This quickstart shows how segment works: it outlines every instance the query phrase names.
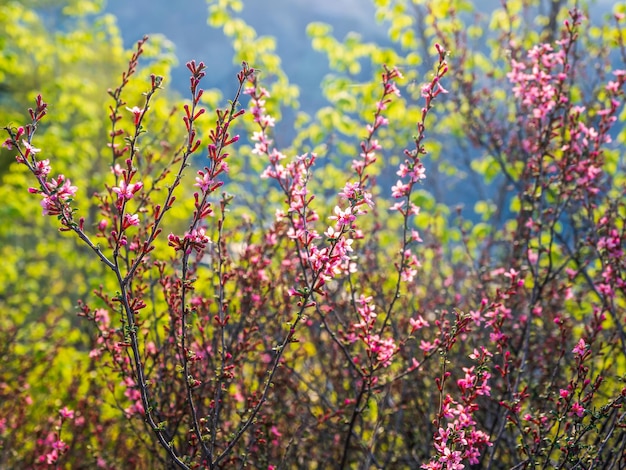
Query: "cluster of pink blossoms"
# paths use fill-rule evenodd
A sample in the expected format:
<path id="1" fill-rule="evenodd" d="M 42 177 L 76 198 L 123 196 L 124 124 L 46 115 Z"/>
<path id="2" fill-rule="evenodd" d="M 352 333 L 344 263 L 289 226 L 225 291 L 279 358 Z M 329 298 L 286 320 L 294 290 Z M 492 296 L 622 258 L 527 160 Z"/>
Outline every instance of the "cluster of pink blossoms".
<path id="1" fill-rule="evenodd" d="M 49 215 L 53 216 L 61 214 L 67 203 L 70 202 L 77 192 L 78 188 L 72 185 L 70 180 L 61 174 L 54 179 L 50 179 L 44 183 L 45 189 L 28 188 L 30 192 L 43 195 L 41 203 L 43 210 L 43 215 Z"/>
<path id="2" fill-rule="evenodd" d="M 286 215 L 291 223 L 287 235 L 297 243 L 300 257 L 306 260 L 313 285 L 313 290 L 320 292 L 322 286 L 337 275 L 356 271 L 356 264 L 351 260 L 352 245 L 355 239 L 363 237 L 355 225 L 356 217 L 367 212 L 364 206 L 372 206 L 371 194 L 363 189 L 360 183 L 347 183 L 339 195 L 344 204 L 335 206 L 329 219 L 335 221 L 334 225 L 328 227 L 324 234 L 329 243 L 325 246 L 318 246 L 315 242 L 323 237 L 310 225 L 320 218 L 310 204 L 314 197 L 308 190 L 309 173 L 316 159 L 316 154 L 297 156 L 287 164 L 282 163 L 287 157 L 272 146 L 273 141 L 268 134 L 269 128 L 274 127 L 274 119 L 266 113 L 265 103 L 270 94 L 265 88 L 257 87 L 255 81 L 245 92 L 251 96 L 251 113 L 261 129 L 253 134 L 252 139 L 255 143 L 254 154 L 266 156 L 270 162 L 260 177 L 276 180 L 285 195 L 288 208 Z M 362 151 L 370 163 L 374 158 L 375 146 L 365 146 Z M 383 121 L 377 120 L 376 128 L 383 125 Z M 297 290 L 293 289 L 291 294 L 300 295 Z M 280 219 L 284 218 L 281 212 Z"/>
<path id="3" fill-rule="evenodd" d="M 530 114 L 532 125 L 528 126 L 528 132 L 521 142 L 522 149 L 528 154 L 527 167 L 533 174 L 542 171 L 550 175 L 555 185 L 560 184 L 573 194 L 574 199 L 585 201 L 589 195 L 595 195 L 600 192 L 599 183 L 603 170 L 602 145 L 611 142 L 609 130 L 617 118 L 616 114 L 621 102 L 616 98 L 622 94 L 622 88 L 626 80 L 626 70 L 614 70 L 615 80 L 609 81 L 605 88 L 608 94 L 608 105 L 594 113 L 601 119 L 596 123 L 584 106 L 571 104 L 571 80 L 575 73 L 572 62 L 572 51 L 583 16 L 577 9 L 571 12 L 572 21 L 565 20 L 565 33 L 554 48 L 551 44 L 540 44 L 531 49 L 523 61 L 511 60 L 512 70 L 506 75 L 513 86 L 513 92 L 521 106 L 520 121 Z M 563 134 L 568 136 L 553 147 L 548 157 L 542 146 L 544 141 L 555 141 L 554 136 Z"/>
<path id="4" fill-rule="evenodd" d="M 544 120 L 557 105 L 566 103 L 560 92 L 568 78 L 569 66 L 567 62 L 567 51 L 561 47 L 555 52 L 551 44 L 543 44 L 533 47 L 528 53 L 528 58 L 532 65 L 528 67 L 526 63 L 511 60 L 512 70 L 506 75 L 514 85 L 513 90 L 515 97 L 520 99 L 522 104 L 532 110 L 532 115 L 535 119 Z M 558 68 L 562 69 L 554 75 L 553 70 Z M 560 45 L 565 44 L 562 40 L 556 43 Z"/>
<path id="5" fill-rule="evenodd" d="M 205 249 L 211 240 L 206 233 L 206 229 L 203 227 L 199 227 L 186 232 L 182 238 L 179 236 L 172 233 L 168 235 L 168 245 L 179 251 L 183 251 L 187 254 L 191 254 L 194 250 L 199 253 L 205 250 Z"/>
<path id="6" fill-rule="evenodd" d="M 375 333 L 377 316 L 375 311 L 375 307 L 372 303 L 372 297 L 366 297 L 361 295 L 357 301 L 357 311 L 361 321 L 352 325 L 355 332 L 347 335 L 348 342 L 355 342 L 358 338 L 365 344 L 370 362 L 376 368 L 380 366 L 384 367 L 388 367 L 391 363 L 394 356 L 398 351 L 398 347 L 392 337 L 385 338 L 381 338 L 379 334 Z"/>
<path id="7" fill-rule="evenodd" d="M 126 377 L 122 380 L 124 388 L 124 394 L 127 398 L 131 404 L 126 408 L 124 409 L 124 413 L 129 417 L 133 415 L 144 415 L 144 409 L 139 388 L 138 388 L 134 379 L 130 377 Z"/>
<path id="8" fill-rule="evenodd" d="M 57 431 L 48 433 L 45 439 L 39 439 L 37 443 L 40 446 L 50 449 L 47 453 L 43 454 L 38 457 L 38 462 L 43 465 L 54 466 L 58 469 L 59 462 L 62 457 L 69 449 L 69 445 L 61 439 L 61 433 L 62 427 L 65 421 L 72 421 L 75 417 L 75 412 L 66 407 L 59 410 L 60 422 L 56 425 Z"/>
<path id="9" fill-rule="evenodd" d="M 439 428 L 434 438 L 434 445 L 437 455 L 420 468 L 427 470 L 459 470 L 465 468 L 464 460 L 473 465 L 478 464 L 482 449 L 491 445 L 488 434 L 476 428 L 477 424 L 472 415 L 479 409 L 476 403 L 477 396 L 491 396 L 491 387 L 487 384 L 492 375 L 484 369 L 484 365 L 493 355 L 483 347 L 476 349 L 469 357 L 479 363 L 476 367 L 463 368 L 465 376 L 457 380 L 457 386 L 461 394 L 461 399 L 457 401 L 447 394 L 444 399 L 438 418 Z M 444 428 L 443 422 L 447 423 Z"/>
<path id="10" fill-rule="evenodd" d="M 506 75 L 513 85 L 513 92 L 520 102 L 524 110 L 531 110 L 533 118 L 537 123 L 535 127 L 536 132 L 564 126 L 568 128 L 568 138 L 559 149 L 563 156 L 554 166 L 547 169 L 552 173 L 559 169 L 567 172 L 565 179 L 595 194 L 600 190 L 594 185 L 602 171 L 602 162 L 599 158 L 601 145 L 612 142 L 607 130 L 616 119 L 615 114 L 619 103 L 613 96 L 617 95 L 624 83 L 624 71 L 615 71 L 616 81 L 610 81 L 606 88 L 612 97 L 609 107 L 598 112 L 602 120 L 598 128 L 583 121 L 586 110 L 584 106 L 571 106 L 567 116 L 555 114 L 559 108 L 565 108 L 569 101 L 567 80 L 571 73 L 568 61 L 568 46 L 570 39 L 563 39 L 557 42 L 558 48 L 556 52 L 550 44 L 537 45 L 528 53 L 527 62 L 512 61 L 512 71 Z M 531 155 L 539 152 L 540 138 L 534 134 L 526 137 L 522 142 L 522 148 Z"/>
<path id="11" fill-rule="evenodd" d="M 340 203 L 334 207 L 328 219 L 335 222 L 324 231 L 327 243 L 321 247 L 315 241 L 322 238 L 310 224 L 320 218 L 310 204 L 313 199 L 307 187 L 310 169 L 315 161 L 316 155 L 298 156 L 285 165 L 286 156 L 272 147 L 273 141 L 268 135 L 269 129 L 274 126 L 274 120 L 266 113 L 265 104 L 269 94 L 265 89 L 256 86 L 255 81 L 245 92 L 252 97 L 251 112 L 260 129 L 251 136 L 255 144 L 253 154 L 267 156 L 269 164 L 260 176 L 276 180 L 285 194 L 288 207 L 287 215 L 291 224 L 287 236 L 296 241 L 301 259 L 306 261 L 313 290 L 320 293 L 323 285 L 338 275 L 355 272 L 357 267 L 351 256 L 354 240 L 364 237 L 356 224 L 357 219 L 373 206 L 372 195 L 366 189 L 368 167 L 376 162 L 376 152 L 382 148 L 373 135 L 389 122 L 382 114 L 391 101 L 391 95 L 401 95 L 393 80 L 401 76 L 398 70 L 386 68 L 382 76 L 383 92 L 377 104 L 373 123 L 366 126 L 367 137 L 360 145 L 360 157 L 353 160 L 352 167 L 358 177 L 358 181 L 347 182 L 338 194 Z M 346 337 L 349 342 L 362 341 L 365 346 L 370 362 L 375 368 L 389 366 L 398 349 L 393 337 L 383 338 L 381 330 L 377 332 L 375 306 L 371 304 L 371 298 L 362 295 L 358 301 L 357 311 L 360 321 L 351 325 Z M 418 265 L 417 258 L 408 253 L 407 269 Z M 304 290 L 290 289 L 291 295 L 303 297 L 307 295 Z M 422 169 L 414 166 L 406 174 L 414 170 L 417 180 L 423 175 Z M 277 221 L 281 221 L 285 215 L 281 212 Z M 415 271 L 411 271 L 411 276 L 415 276 Z M 309 300 L 309 306 L 315 305 Z"/>

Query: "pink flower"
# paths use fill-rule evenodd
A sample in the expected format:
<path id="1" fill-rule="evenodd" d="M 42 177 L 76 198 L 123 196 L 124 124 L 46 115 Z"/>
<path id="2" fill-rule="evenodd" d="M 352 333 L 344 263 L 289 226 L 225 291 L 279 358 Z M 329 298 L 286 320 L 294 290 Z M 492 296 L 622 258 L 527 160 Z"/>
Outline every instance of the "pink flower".
<path id="1" fill-rule="evenodd" d="M 136 183 L 127 184 L 125 180 L 122 180 L 119 187 L 113 187 L 112 191 L 119 195 L 119 201 L 129 200 L 133 197 L 135 193 L 143 187 L 143 183 L 140 182 Z"/>
<path id="2" fill-rule="evenodd" d="M 101 324 L 103 328 L 108 328 L 110 324 L 110 319 L 108 310 L 101 308 L 100 309 L 96 309 L 94 312 L 94 321 L 97 323 Z"/>
<path id="3" fill-rule="evenodd" d="M 21 141 L 26 149 L 25 156 L 27 157 L 30 153 L 34 154 L 38 153 L 42 150 L 31 145 L 28 141 L 24 140 Z"/>
<path id="4" fill-rule="evenodd" d="M 131 226 L 135 226 L 139 225 L 140 222 L 138 214 L 124 214 L 124 218 L 122 226 L 123 230 Z"/>
<path id="5" fill-rule="evenodd" d="M 392 205 L 390 208 L 391 211 L 398 211 L 402 214 L 405 214 L 406 210 L 402 208 L 404 206 L 406 201 L 404 200 L 402 200 Z"/>
<path id="6" fill-rule="evenodd" d="M 411 328 L 411 333 L 412 333 L 424 327 L 430 326 L 429 325 L 429 324 L 420 314 L 417 319 L 411 318 L 410 317 L 409 321 Z"/>
<path id="7" fill-rule="evenodd" d="M 573 349 L 572 352 L 579 355 L 581 357 L 584 355 L 587 349 L 587 345 L 584 340 L 584 339 L 581 338 L 577 344 Z"/>
<path id="8" fill-rule="evenodd" d="M 64 175 L 61 174 L 54 180 L 49 181 L 46 185 L 48 190 L 60 200 L 65 202 L 71 198 L 75 195 L 78 189 L 76 186 L 72 186 L 70 180 L 65 178 Z"/>
<path id="9" fill-rule="evenodd" d="M 413 229 L 411 232 L 411 239 L 416 242 L 423 242 L 422 238 L 420 237 L 419 232 Z"/>
<path id="10" fill-rule="evenodd" d="M 206 234 L 206 229 L 202 227 L 197 229 L 194 229 L 190 232 L 186 232 L 183 239 L 189 242 L 186 252 L 190 254 L 192 250 L 199 252 L 206 248 L 207 244 L 210 242 L 210 238 Z M 175 247 L 176 250 L 180 250 L 182 247 L 182 243 L 179 238 L 173 235 L 168 236 L 169 245 Z"/>
<path id="11" fill-rule="evenodd" d="M 59 455 L 57 450 L 53 450 L 53 451 L 49 453 L 44 456 L 45 462 L 49 465 L 53 465 L 58 461 Z"/>
<path id="12" fill-rule="evenodd" d="M 67 419 L 73 419 L 75 414 L 75 412 L 66 407 L 63 407 L 59 412 L 62 418 Z"/>
<path id="13" fill-rule="evenodd" d="M 511 280 L 515 280 L 517 277 L 519 273 L 519 271 L 514 270 L 516 269 L 511 268 L 509 271 L 504 273 L 504 277 L 510 278 Z"/>
<path id="14" fill-rule="evenodd" d="M 422 340 L 421 339 L 419 348 L 426 354 L 435 349 L 438 346 L 434 343 L 429 342 Z"/>
<path id="15" fill-rule="evenodd" d="M 453 451 L 445 445 L 441 450 L 441 454 L 439 457 L 439 462 L 445 463 L 448 470 L 461 470 L 466 467 L 461 463 L 461 453 L 458 451 Z"/>
<path id="16" fill-rule="evenodd" d="M 37 161 L 34 166 L 34 173 L 36 176 L 40 176 L 47 177 L 51 170 L 50 161 L 47 159 L 41 161 Z"/>
<path id="17" fill-rule="evenodd" d="M 571 410 L 569 413 L 571 417 L 575 415 L 579 417 L 583 417 L 585 410 L 583 406 L 579 403 L 577 402 L 572 405 Z"/>
<path id="18" fill-rule="evenodd" d="M 141 119 L 143 112 L 143 110 L 137 106 L 135 106 L 131 108 L 126 107 L 126 109 L 134 115 L 134 124 L 136 127 L 139 123 Z"/>
<path id="19" fill-rule="evenodd" d="M 3 143 L 2 146 L 8 150 L 12 150 L 13 148 L 13 141 L 11 138 L 7 138 Z"/>
<path id="20" fill-rule="evenodd" d="M 43 198 L 40 204 L 43 209 L 43 215 L 58 215 L 62 212 L 64 204 L 72 198 L 76 193 L 78 188 L 76 186 L 72 186 L 70 180 L 65 178 L 64 175 L 59 175 L 57 178 L 46 182 L 46 188 L 50 194 L 45 194 L 44 192 L 37 190 L 31 190 L 31 192 L 39 192 L 42 194 Z"/>
<path id="21" fill-rule="evenodd" d="M 440 470 L 443 468 L 441 463 L 432 461 L 422 465 L 421 466 L 420 468 L 426 470 Z"/>
<path id="22" fill-rule="evenodd" d="M 410 184 L 406 184 L 399 180 L 398 180 L 396 184 L 397 185 L 392 186 L 392 196 L 397 199 L 400 198 L 407 196 L 411 186 Z"/>
<path id="23" fill-rule="evenodd" d="M 378 334 L 365 336 L 363 339 L 371 353 L 376 356 L 376 361 L 384 367 L 388 367 L 391 363 L 394 355 L 398 349 L 393 339 L 394 338 L 381 339 Z"/>
<path id="24" fill-rule="evenodd" d="M 474 373 L 474 367 L 468 368 L 463 368 L 465 374 L 465 378 L 457 380 L 457 384 L 463 393 L 470 388 L 475 384 L 477 379 Z"/>
<path id="25" fill-rule="evenodd" d="M 212 188 L 215 183 L 211 177 L 208 168 L 206 172 L 198 171 L 198 175 L 196 178 L 196 182 L 195 186 L 199 187 L 203 192 L 208 192 L 210 188 Z"/>
<path id="26" fill-rule="evenodd" d="M 324 232 L 324 235 L 331 241 L 337 240 L 341 235 L 343 233 L 340 231 L 336 231 L 333 227 L 329 226 L 326 232 Z"/>
<path id="27" fill-rule="evenodd" d="M 275 125 L 275 118 L 271 116 L 267 115 L 263 115 L 262 117 L 261 115 L 259 122 L 262 126 L 267 127 L 274 127 Z"/>
<path id="28" fill-rule="evenodd" d="M 204 228 L 198 228 L 200 229 L 195 229 L 190 232 L 185 234 L 185 238 L 190 240 L 193 243 L 199 243 L 203 244 L 208 242 L 209 238 L 207 237 L 205 232 L 206 232 Z"/>
<path id="29" fill-rule="evenodd" d="M 115 165 L 111 167 L 111 171 L 114 175 L 118 176 L 122 176 L 124 172 L 124 171 L 120 165 L 118 164 L 120 163 L 116 163 Z"/>

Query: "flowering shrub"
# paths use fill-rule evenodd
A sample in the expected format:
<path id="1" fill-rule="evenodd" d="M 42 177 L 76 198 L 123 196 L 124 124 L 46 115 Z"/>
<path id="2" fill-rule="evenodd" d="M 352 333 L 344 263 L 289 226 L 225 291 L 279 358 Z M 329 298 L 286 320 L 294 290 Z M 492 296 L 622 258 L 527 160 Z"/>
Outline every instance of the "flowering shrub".
<path id="1" fill-rule="evenodd" d="M 432 23 L 434 66 L 418 93 L 416 110 L 402 96 L 412 92 L 398 67 L 383 66 L 374 101 L 360 130 L 362 138 L 351 150 L 348 168 L 329 194 L 326 175 L 334 171 L 319 151 L 301 153 L 276 146 L 273 96 L 253 62 L 243 61 L 229 105 L 208 113 L 202 85 L 207 65 L 189 61 L 190 99 L 179 112 L 185 137 L 155 150 L 151 114 L 166 81 L 162 75 L 149 75 L 140 105 L 126 102 L 148 39 L 140 40 L 118 87 L 110 92 L 107 150 L 111 172 L 96 193 L 89 211 L 79 209 L 80 189 L 73 176 L 56 173 L 54 157 L 37 141 L 47 119 L 54 119 L 54 109 L 38 94 L 27 125 L 7 125 L 5 146 L 31 177 L 30 197 L 39 197 L 42 215 L 54 217 L 61 231 L 70 233 L 104 269 L 100 288 L 78 301 L 79 316 L 91 326 L 90 335 L 75 351 L 84 357 L 82 369 L 70 371 L 71 391 L 52 414 L 31 430 L 30 387 L 52 380 L 45 369 L 16 384 L 2 381 L 0 393 L 14 402 L 11 414 L 3 407 L 0 429 L 3 465 L 20 466 L 211 468 L 535 468 L 620 468 L 625 454 L 625 228 L 623 161 L 610 148 L 621 109 L 626 72 L 616 68 L 585 101 L 580 84 L 588 69 L 577 53 L 586 18 L 574 8 L 551 39 L 523 49 L 510 32 L 504 39 L 511 48 L 508 72 L 482 76 L 493 95 L 478 88 L 472 70 L 452 9 L 446 19 Z M 460 124 L 435 113 L 440 102 L 444 111 L 456 110 L 471 143 L 489 154 L 476 159 L 475 170 L 486 161 L 498 169 L 508 209 L 482 201 L 477 206 L 488 223 L 442 217 L 419 187 L 429 179 L 430 137 L 442 123 L 454 131 Z M 34 368 L 69 347 L 42 318 L 49 350 L 19 367 Z M 225 189 L 243 190 L 237 178 L 253 180 L 264 210 L 255 213 Z M 396 109 L 410 110 L 412 136 L 394 148 L 404 130 L 392 135 Z M 5 329 L 7 358 L 20 357 L 18 327 Z M 233 174 L 244 157 L 263 163 L 259 173 Z M 509 90 L 509 103 L 494 103 L 497 82 Z M 302 131 L 313 147 L 330 152 L 330 145 L 318 146 L 313 127 Z M 26 428 L 31 442 L 22 452 L 16 447 Z M 505 7 L 498 15 L 512 24 L 516 15 Z M 391 167 L 392 182 L 384 185 L 384 171 Z M 400 158 L 387 158 L 401 147 Z"/>

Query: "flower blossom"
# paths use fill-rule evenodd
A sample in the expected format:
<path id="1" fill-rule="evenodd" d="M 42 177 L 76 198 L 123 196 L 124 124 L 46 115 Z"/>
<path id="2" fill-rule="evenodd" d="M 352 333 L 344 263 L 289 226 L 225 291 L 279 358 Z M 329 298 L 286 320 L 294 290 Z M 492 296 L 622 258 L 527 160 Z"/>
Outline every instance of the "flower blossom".
<path id="1" fill-rule="evenodd" d="M 413 333 L 418 330 L 429 326 L 429 324 L 420 314 L 417 319 L 411 318 L 409 320 L 410 325 L 411 329 L 410 328 L 411 333 Z"/>
<path id="2" fill-rule="evenodd" d="M 38 153 L 42 150 L 31 145 L 28 141 L 24 140 L 22 140 L 22 142 L 26 150 L 25 155 L 25 157 L 28 157 L 30 153 L 34 154 Z"/>
<path id="3" fill-rule="evenodd" d="M 571 411 L 569 412 L 570 416 L 572 416 L 583 417 L 585 410 L 585 409 L 580 403 L 576 402 L 571 407 Z"/>
<path id="4" fill-rule="evenodd" d="M 45 192 L 38 190 L 31 190 L 31 192 L 40 193 L 44 196 L 41 203 L 43 210 L 43 215 L 59 215 L 62 211 L 62 206 L 72 198 L 76 193 L 78 189 L 76 186 L 71 185 L 71 181 L 63 176 L 65 175 L 60 175 L 55 179 L 46 182 L 47 195 Z"/>
<path id="5" fill-rule="evenodd" d="M 140 190 L 143 186 L 143 183 L 140 182 L 127 184 L 125 180 L 122 180 L 119 187 L 113 187 L 112 191 L 119 195 L 119 201 L 129 200 L 133 198 L 134 194 Z"/>
<path id="6" fill-rule="evenodd" d="M 587 349 L 587 345 L 584 340 L 582 337 L 577 344 L 571 351 L 581 357 L 584 355 Z"/>
<path id="7" fill-rule="evenodd" d="M 141 119 L 143 112 L 143 111 L 140 107 L 136 106 L 135 106 L 131 108 L 126 107 L 127 110 L 133 114 L 134 120 L 134 124 L 136 127 L 139 123 Z"/>
<path id="8" fill-rule="evenodd" d="M 66 406 L 59 410 L 59 414 L 60 414 L 62 418 L 67 419 L 73 419 L 75 415 L 74 411 L 70 409 Z"/>
<path id="9" fill-rule="evenodd" d="M 123 225 L 122 223 L 122 228 L 125 229 L 131 226 L 135 226 L 139 225 L 140 222 L 138 214 L 131 214 L 133 215 L 126 213 L 128 214 L 124 214 Z"/>

